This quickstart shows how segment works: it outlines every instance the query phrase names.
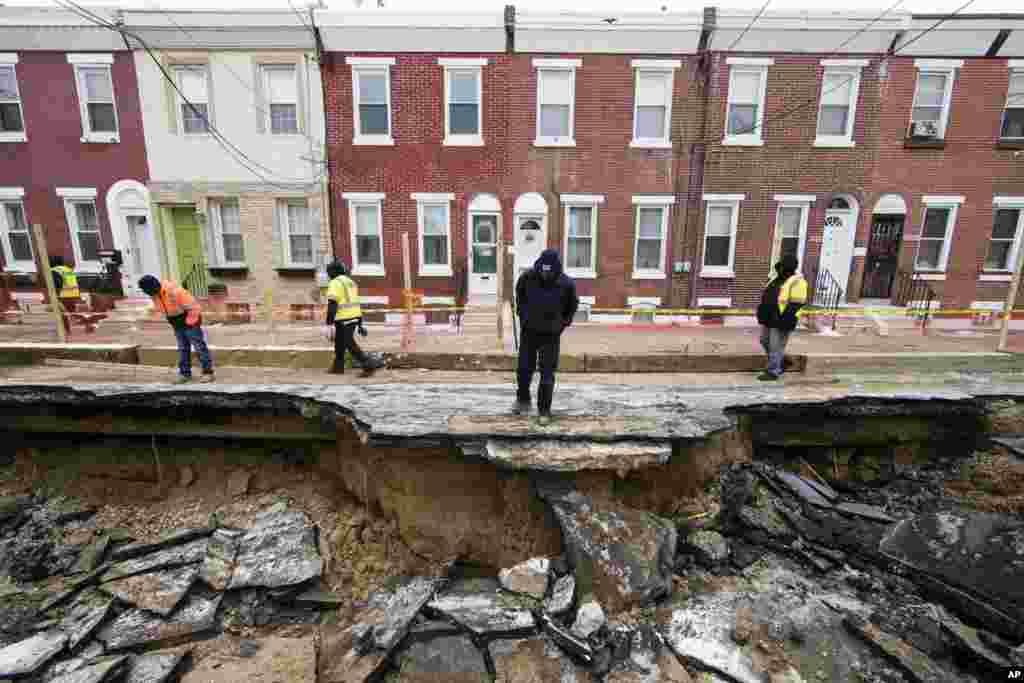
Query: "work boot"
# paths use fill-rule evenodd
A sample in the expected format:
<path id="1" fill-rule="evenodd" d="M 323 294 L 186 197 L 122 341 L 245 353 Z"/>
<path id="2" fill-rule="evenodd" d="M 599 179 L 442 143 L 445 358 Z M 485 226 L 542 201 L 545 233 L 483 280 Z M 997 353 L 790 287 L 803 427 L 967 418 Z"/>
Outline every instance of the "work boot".
<path id="1" fill-rule="evenodd" d="M 554 384 L 539 384 L 537 392 L 538 398 L 537 403 L 538 413 L 541 418 L 545 418 L 550 421 L 554 387 Z"/>
<path id="2" fill-rule="evenodd" d="M 525 400 L 517 399 L 512 410 L 513 415 L 522 416 L 526 416 L 530 414 L 531 408 L 531 403 L 528 398 Z"/>
<path id="3" fill-rule="evenodd" d="M 182 385 L 186 384 L 191 383 L 192 379 L 191 376 L 180 375 L 174 380 L 173 384 L 178 385 Z"/>
<path id="4" fill-rule="evenodd" d="M 777 381 L 780 377 L 766 371 L 761 373 L 757 378 L 760 381 Z"/>
<path id="5" fill-rule="evenodd" d="M 215 380 L 215 376 L 214 371 L 210 370 L 208 371 L 204 371 L 198 381 L 200 383 L 213 383 Z"/>
<path id="6" fill-rule="evenodd" d="M 328 374 L 337 375 L 343 375 L 345 372 L 344 364 L 342 363 L 334 362 L 328 370 Z"/>

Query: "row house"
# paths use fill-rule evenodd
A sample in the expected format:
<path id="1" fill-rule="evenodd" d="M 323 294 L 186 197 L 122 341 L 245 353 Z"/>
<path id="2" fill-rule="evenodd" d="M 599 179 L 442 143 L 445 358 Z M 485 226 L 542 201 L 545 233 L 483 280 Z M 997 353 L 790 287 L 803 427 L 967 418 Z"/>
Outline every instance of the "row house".
<path id="1" fill-rule="evenodd" d="M 132 53 L 117 33 L 93 25 L 65 10 L 24 7 L 0 7 L 0 268 L 25 285 L 33 283 L 36 266 L 30 231 L 31 224 L 43 225 L 48 254 L 62 257 L 79 272 L 81 285 L 88 290 L 96 287 L 102 267 L 98 252 L 102 249 L 123 248 L 129 260 L 141 257 L 132 246 L 153 234 L 146 195 L 148 172 L 137 80 Z"/>

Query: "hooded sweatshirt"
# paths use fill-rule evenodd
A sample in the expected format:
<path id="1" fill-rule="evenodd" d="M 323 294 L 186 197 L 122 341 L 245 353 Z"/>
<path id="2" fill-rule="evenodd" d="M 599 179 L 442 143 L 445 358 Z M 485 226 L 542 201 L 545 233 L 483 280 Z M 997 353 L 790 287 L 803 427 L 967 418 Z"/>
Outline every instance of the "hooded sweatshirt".
<path id="1" fill-rule="evenodd" d="M 541 334 L 557 335 L 570 325 L 578 307 L 579 302 L 573 281 L 563 273 L 563 266 L 558 252 L 552 248 L 544 251 L 536 261 L 532 270 L 526 272 L 520 277 L 516 287 L 517 308 L 523 330 Z M 548 281 L 542 277 L 542 273 L 551 273 L 552 277 Z"/>

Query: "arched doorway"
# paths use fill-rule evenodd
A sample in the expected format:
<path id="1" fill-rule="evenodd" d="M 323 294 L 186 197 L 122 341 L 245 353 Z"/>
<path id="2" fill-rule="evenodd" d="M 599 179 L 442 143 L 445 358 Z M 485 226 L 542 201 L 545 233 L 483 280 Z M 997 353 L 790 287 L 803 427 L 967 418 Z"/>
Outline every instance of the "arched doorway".
<path id="1" fill-rule="evenodd" d="M 496 300 L 497 286 L 498 237 L 501 224 L 501 207 L 497 197 L 491 194 L 482 193 L 474 196 L 469 205 L 467 213 L 467 230 L 468 300 L 477 303 Z"/>
<path id="2" fill-rule="evenodd" d="M 849 278 L 851 273 L 855 236 L 859 207 L 857 200 L 851 195 L 844 194 L 833 197 L 826 209 L 823 228 L 821 250 L 819 262 L 819 272 L 826 269 L 843 291 L 843 301 L 847 299 Z"/>
<path id="3" fill-rule="evenodd" d="M 517 198 L 513 211 L 515 256 L 514 257 L 514 276 L 517 281 L 521 273 L 531 268 L 547 245 L 547 203 L 543 196 L 538 193 L 526 193 Z"/>
<path id="4" fill-rule="evenodd" d="M 151 217 L 148 189 L 136 180 L 120 180 L 107 191 L 106 200 L 114 247 L 122 252 L 123 263 L 121 267 L 122 283 L 125 294 L 131 296 L 142 295 L 136 284 L 139 278 L 144 274 L 162 275 L 161 271 L 156 230 Z"/>
<path id="5" fill-rule="evenodd" d="M 879 198 L 872 215 L 871 230 L 865 258 L 865 265 L 861 297 L 871 299 L 891 299 L 892 287 L 895 278 L 907 209 L 905 200 L 899 194 L 886 194 Z"/>

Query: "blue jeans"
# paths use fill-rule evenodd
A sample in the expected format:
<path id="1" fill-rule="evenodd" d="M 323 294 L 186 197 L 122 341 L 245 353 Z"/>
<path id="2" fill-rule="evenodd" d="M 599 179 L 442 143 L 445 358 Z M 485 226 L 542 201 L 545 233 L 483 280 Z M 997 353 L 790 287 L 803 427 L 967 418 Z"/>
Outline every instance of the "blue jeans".
<path id="1" fill-rule="evenodd" d="M 760 342 L 768 357 L 767 372 L 772 375 L 778 377 L 782 375 L 784 371 L 784 362 L 785 350 L 790 334 L 790 332 L 768 327 L 761 325 L 761 331 Z"/>
<path id="2" fill-rule="evenodd" d="M 191 349 L 195 348 L 199 356 L 204 373 L 211 373 L 213 369 L 212 358 L 206 343 L 202 327 L 197 325 L 193 327 L 175 328 L 175 334 L 177 342 L 179 355 L 179 374 L 184 377 L 191 377 Z"/>

